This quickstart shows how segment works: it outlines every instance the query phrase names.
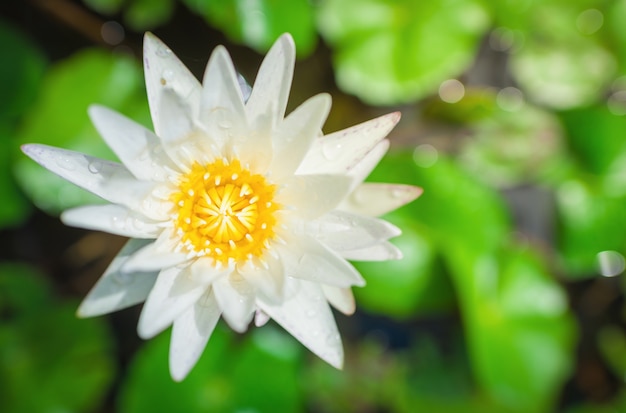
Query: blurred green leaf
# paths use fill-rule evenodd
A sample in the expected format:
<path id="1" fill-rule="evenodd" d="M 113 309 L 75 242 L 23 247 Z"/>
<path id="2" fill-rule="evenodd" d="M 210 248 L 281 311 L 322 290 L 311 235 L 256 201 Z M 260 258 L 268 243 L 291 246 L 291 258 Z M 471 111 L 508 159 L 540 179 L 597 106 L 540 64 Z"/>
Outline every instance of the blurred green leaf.
<path id="1" fill-rule="evenodd" d="M 337 82 L 342 89 L 372 104 L 390 104 L 413 101 L 435 91 L 444 80 L 459 76 L 471 64 L 480 40 L 491 22 L 488 12 L 480 0 L 439 0 L 428 2 L 421 2 L 409 0 L 326 0 L 321 3 L 317 19 L 319 30 L 334 50 L 334 63 Z"/>
<path id="2" fill-rule="evenodd" d="M 3 293 L 1 307 L 4 321 L 0 326 L 0 375 L 3 379 L 3 384 L 0 388 L 0 404 L 5 411 L 15 413 L 28 413 L 72 411 L 90 411 L 97 407 L 103 399 L 114 374 L 114 365 L 111 355 L 111 343 L 109 334 L 101 319 L 80 320 L 75 317 L 76 302 L 59 302 L 50 296 L 49 287 L 40 276 L 27 267 L 5 264 L 0 267 L 0 282 Z"/>
<path id="3" fill-rule="evenodd" d="M 416 222 L 399 211 L 385 218 L 402 229 L 402 234 L 391 240 L 403 253 L 404 257 L 400 260 L 381 262 L 354 262 L 353 264 L 365 278 L 367 285 L 363 288 L 353 289 L 359 306 L 371 312 L 384 314 L 401 319 L 415 316 L 420 312 L 435 312 L 447 307 L 451 307 L 453 302 L 453 296 L 450 282 L 435 266 L 436 253 L 432 242 L 423 234 Z"/>
<path id="4" fill-rule="evenodd" d="M 586 277 L 598 275 L 598 266 L 597 253 L 609 250 L 626 253 L 626 234 L 622 231 L 615 229 L 626 227 L 626 196 L 614 196 L 606 194 L 597 188 L 580 180 L 569 180 L 560 185 L 557 191 L 557 203 L 560 228 L 557 246 L 561 255 L 568 276 L 577 277 Z"/>
<path id="5" fill-rule="evenodd" d="M 281 411 L 296 412 L 302 410 L 302 402 L 297 379 L 300 354 L 299 344 L 286 334 L 272 326 L 266 326 L 250 333 L 238 344 L 230 332 L 218 326 L 212 335 L 202 356 L 190 374 L 183 382 L 177 383 L 171 379 L 168 369 L 169 334 L 162 334 L 149 342 L 139 351 L 131 365 L 129 374 L 124 383 L 119 404 L 122 413 L 196 412 L 215 412 L 238 411 L 272 412 Z"/>
<path id="6" fill-rule="evenodd" d="M 128 25 L 134 30 L 141 31 L 154 28 L 168 21 L 172 14 L 174 9 L 174 0 L 131 0 L 125 8 L 124 18 Z"/>
<path id="7" fill-rule="evenodd" d="M 449 256 L 465 322 L 472 363 L 478 379 L 487 392 L 502 406 L 512 411 L 528 413 L 549 411 L 554 402 L 555 395 L 571 369 L 573 344 L 573 321 L 568 313 L 567 301 L 564 292 L 550 277 L 542 263 L 528 251 L 510 247 L 495 254 L 472 252 L 468 249 L 456 248 Z"/>
<path id="8" fill-rule="evenodd" d="M 206 19 L 208 23 L 224 32 L 232 41 L 244 43 L 260 52 L 265 52 L 281 34 L 288 32 L 292 35 L 296 44 L 298 56 L 304 57 L 310 54 L 316 46 L 317 40 L 311 3 L 306 0 L 260 0 L 251 2 L 247 0 L 224 0 L 220 1 L 208 0 L 183 0 L 189 8 Z"/>
<path id="9" fill-rule="evenodd" d="M 125 0 L 82 0 L 87 6 L 100 13 L 112 15 L 111 14 L 117 13 L 120 9 Z"/>
<path id="10" fill-rule="evenodd" d="M 119 111 L 145 124 L 149 118 L 140 66 L 130 58 L 108 53 L 101 50 L 85 50 L 54 66 L 47 74 L 37 101 L 25 116 L 23 127 L 19 132 L 18 139 L 19 143 L 42 143 L 74 150 L 102 158 L 115 159 L 114 155 L 98 135 L 87 116 L 87 109 L 90 104 L 99 103 Z M 50 213 L 55 214 L 66 208 L 84 204 L 101 202 L 98 198 L 50 173 L 22 154 L 15 166 L 15 175 L 22 189 L 34 202 L 40 208 Z"/>
<path id="11" fill-rule="evenodd" d="M 626 334 L 623 329 L 622 329 L 617 326 L 607 326 L 600 331 L 599 338 L 599 347 L 606 361 L 616 377 L 626 377 L 626 352 L 623 350 L 626 349 Z"/>
<path id="12" fill-rule="evenodd" d="M 18 30 L 0 20 L 0 48 L 3 52 L 3 60 L 11 63 L 0 65 L 0 103 L 0 120 L 11 119 L 22 113 L 33 101 L 37 93 L 45 68 L 45 60 L 42 54 L 31 42 L 27 37 Z"/>
<path id="13" fill-rule="evenodd" d="M 17 186 L 13 175 L 12 166 L 14 152 L 14 134 L 15 128 L 7 121 L 0 120 L 0 199 L 3 199 L 0 203 L 0 228 L 11 227 L 17 227 L 25 220 L 32 208 Z"/>
<path id="14" fill-rule="evenodd" d="M 612 42 L 615 49 L 615 54 L 619 62 L 621 75 L 626 75 L 626 32 L 623 25 L 624 21 L 622 17 L 626 15 L 626 0 L 615 0 L 612 5 L 608 7 L 607 20 L 608 31 L 609 31 Z"/>

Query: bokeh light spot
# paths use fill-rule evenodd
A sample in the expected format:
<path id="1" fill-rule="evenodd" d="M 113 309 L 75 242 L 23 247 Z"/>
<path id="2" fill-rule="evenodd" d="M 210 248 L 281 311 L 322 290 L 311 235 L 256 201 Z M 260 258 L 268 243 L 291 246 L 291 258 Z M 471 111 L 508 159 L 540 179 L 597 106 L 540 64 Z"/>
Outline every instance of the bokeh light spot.
<path id="1" fill-rule="evenodd" d="M 578 29 L 581 33 L 586 35 L 590 35 L 598 31 L 602 27 L 604 20 L 603 13 L 596 9 L 588 9 L 580 13 L 576 20 L 576 25 Z"/>
<path id="2" fill-rule="evenodd" d="M 119 44 L 123 41 L 125 37 L 125 33 L 124 29 L 122 25 L 114 21 L 109 21 L 102 24 L 101 29 L 101 36 L 104 42 L 110 45 L 114 46 Z"/>
<path id="3" fill-rule="evenodd" d="M 464 97 L 465 93 L 465 88 L 463 84 L 459 81 L 455 79 L 450 79 L 441 83 L 439 90 L 439 95 L 441 99 L 445 102 L 450 103 L 457 103 Z"/>
<path id="4" fill-rule="evenodd" d="M 606 277 L 611 277 L 619 275 L 624 271 L 626 265 L 626 261 L 624 257 L 621 253 L 614 251 L 610 250 L 606 250 L 601 252 L 597 254 L 598 265 L 600 274 Z"/>
<path id="5" fill-rule="evenodd" d="M 413 155 L 413 159 L 415 163 L 419 166 L 423 168 L 428 168 L 432 166 L 437 162 L 438 158 L 438 153 L 437 149 L 433 146 L 429 144 L 421 144 L 414 149 Z"/>

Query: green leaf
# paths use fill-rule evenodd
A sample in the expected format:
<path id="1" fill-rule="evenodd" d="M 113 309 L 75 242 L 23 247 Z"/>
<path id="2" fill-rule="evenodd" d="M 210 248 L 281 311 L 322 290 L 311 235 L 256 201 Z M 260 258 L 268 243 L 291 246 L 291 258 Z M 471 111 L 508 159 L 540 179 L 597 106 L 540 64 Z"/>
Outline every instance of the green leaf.
<path id="1" fill-rule="evenodd" d="M 30 204 L 19 189 L 15 181 L 11 167 L 14 153 L 14 134 L 15 128 L 6 121 L 0 120 L 0 199 L 3 199 L 0 203 L 0 228 L 12 227 L 16 227 L 23 223 L 32 208 Z"/>
<path id="2" fill-rule="evenodd" d="M 382 262 L 354 262 L 353 264 L 365 278 L 367 285 L 363 288 L 354 289 L 355 297 L 359 307 L 375 313 L 385 314 L 400 319 L 412 317 L 421 312 L 432 312 L 451 306 L 453 299 L 452 290 L 448 279 L 439 271 L 435 264 L 436 255 L 433 243 L 424 234 L 424 230 L 412 219 L 405 214 L 396 213 L 385 218 L 402 229 L 402 234 L 391 240 L 403 253 L 403 258 L 399 260 Z"/>
<path id="3" fill-rule="evenodd" d="M 154 28 L 168 21 L 171 16 L 174 9 L 174 0 L 131 0 L 125 9 L 124 14 L 124 19 L 133 30 L 140 31 Z"/>
<path id="4" fill-rule="evenodd" d="M 168 369 L 169 334 L 163 334 L 151 340 L 140 350 L 133 361 L 123 386 L 119 401 L 120 411 L 131 413 L 206 412 L 244 411 L 267 412 L 285 411 L 294 412 L 303 410 L 297 378 L 300 347 L 294 340 L 272 326 L 266 326 L 248 334 L 242 343 L 237 343 L 229 331 L 219 325 L 212 335 L 203 354 L 195 367 L 184 381 L 177 383 L 171 379 Z"/>
<path id="5" fill-rule="evenodd" d="M 495 254 L 477 254 L 465 249 L 454 249 L 449 256 L 455 284 L 460 299 L 474 370 L 480 383 L 496 402 L 512 411 L 523 412 L 536 412 L 549 411 L 554 402 L 556 391 L 563 383 L 571 368 L 573 344 L 573 321 L 568 313 L 567 300 L 563 291 L 551 278 L 543 264 L 527 250 L 510 247 Z"/>
<path id="6" fill-rule="evenodd" d="M 98 135 L 87 116 L 87 109 L 90 104 L 100 103 L 146 123 L 149 118 L 140 66 L 129 58 L 99 50 L 86 50 L 56 65 L 48 72 L 37 100 L 25 117 L 23 126 L 18 135 L 18 143 L 41 143 L 82 152 L 93 156 L 110 159 L 116 158 Z M 34 202 L 40 208 L 50 213 L 55 214 L 64 209 L 79 205 L 101 202 L 98 198 L 50 173 L 22 154 L 15 165 L 15 174 L 18 182 L 23 190 Z"/>
<path id="7" fill-rule="evenodd" d="M 100 13 L 107 14 L 111 15 L 118 12 L 125 0 L 83 0 L 87 5 L 87 6 Z"/>
<path id="8" fill-rule="evenodd" d="M 0 120 L 12 119 L 19 115 L 31 105 L 37 93 L 45 68 L 45 60 L 41 52 L 18 30 L 0 20 L 0 48 L 3 52 L 3 61 L 12 63 L 0 65 L 0 97 Z"/>
<path id="9" fill-rule="evenodd" d="M 75 411 L 91 411 L 98 407 L 105 396 L 114 374 L 115 367 L 111 354 L 111 343 L 109 334 L 102 320 L 78 320 L 75 315 L 76 303 L 72 301 L 59 302 L 50 296 L 49 287 L 42 277 L 27 267 L 3 264 L 0 268 L 0 282 L 4 296 L 2 304 L 3 315 L 8 315 L 0 326 L 0 376 L 4 379 L 0 391 L 0 402 L 4 410 L 16 413 Z"/>
<path id="10" fill-rule="evenodd" d="M 382 0 L 325 0 L 320 6 L 317 22 L 321 33 L 334 50 L 334 64 L 337 83 L 344 91 L 354 94 L 370 104 L 393 104 L 412 101 L 434 92 L 444 80 L 457 77 L 467 69 L 473 60 L 481 38 L 489 26 L 489 15 L 482 2 L 477 0 L 439 0 L 428 2 L 405 0 L 386 1 Z"/>
<path id="11" fill-rule="evenodd" d="M 221 30 L 233 41 L 243 43 L 260 52 L 265 52 L 281 34 L 288 32 L 292 35 L 296 44 L 298 56 L 303 57 L 309 55 L 315 47 L 317 40 L 311 3 L 306 0 L 260 0 L 252 2 L 245 0 L 224 0 L 220 1 L 208 0 L 183 0 L 191 10 L 204 17 L 209 24 Z"/>

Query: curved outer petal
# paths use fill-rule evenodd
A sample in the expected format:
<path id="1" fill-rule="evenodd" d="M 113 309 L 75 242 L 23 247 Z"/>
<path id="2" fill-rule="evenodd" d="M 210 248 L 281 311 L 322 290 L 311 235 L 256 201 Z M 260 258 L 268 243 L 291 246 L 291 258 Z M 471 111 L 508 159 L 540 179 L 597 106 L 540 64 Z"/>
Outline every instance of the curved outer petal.
<path id="1" fill-rule="evenodd" d="M 322 285 L 322 289 L 326 298 L 332 306 L 343 313 L 347 315 L 352 315 L 355 311 L 356 308 L 354 296 L 350 288 L 342 288 L 331 286 L 326 285 Z"/>
<path id="2" fill-rule="evenodd" d="M 359 186 L 346 198 L 342 202 L 337 209 L 354 213 L 366 216 L 381 216 L 402 206 L 416 199 L 423 193 L 423 189 L 415 186 L 396 184 L 372 183 L 364 183 Z"/>
<path id="3" fill-rule="evenodd" d="M 243 101 L 237 74 L 229 55 L 224 47 L 218 46 L 212 52 L 203 77 L 203 86 L 199 121 L 207 135 L 215 141 L 220 153 L 225 156 L 230 156 L 232 151 L 233 139 L 247 137 L 248 130 Z"/>
<path id="4" fill-rule="evenodd" d="M 275 42 L 263 60 L 254 83 L 250 96 L 246 104 L 246 112 L 252 125 L 256 125 L 256 120 L 260 117 L 269 117 L 271 121 L 270 132 L 282 121 L 284 117 L 292 81 L 295 62 L 295 44 L 290 34 L 283 34 Z"/>
<path id="5" fill-rule="evenodd" d="M 221 313 L 214 296 L 212 290 L 208 289 L 204 293 L 191 307 L 184 311 L 174 320 L 169 352 L 169 364 L 172 377 L 175 381 L 180 381 L 184 379 L 196 363 L 201 355 L 220 317 Z"/>
<path id="6" fill-rule="evenodd" d="M 162 101 L 169 98 L 163 96 L 164 92 L 172 93 L 187 102 L 191 112 L 187 116 L 191 119 L 197 119 L 202 88 L 199 82 L 180 61 L 164 43 L 151 33 L 146 33 L 144 37 L 144 68 L 148 98 L 154 129 L 157 136 L 161 136 L 168 122 L 174 120 L 171 115 L 163 111 Z"/>
<path id="7" fill-rule="evenodd" d="M 165 229 L 154 242 L 141 249 L 128 259 L 123 268 L 124 271 L 152 271 L 174 266 L 183 263 L 189 259 L 185 254 L 176 250 L 180 245 L 180 240 L 172 233 L 171 229 Z"/>
<path id="8" fill-rule="evenodd" d="M 89 109 L 90 118 L 103 139 L 135 177 L 141 180 L 165 181 L 169 174 L 166 168 L 176 170 L 175 166 L 163 151 L 158 138 L 155 134 L 137 123 L 114 111 L 99 105 L 91 105 Z"/>
<path id="9" fill-rule="evenodd" d="M 276 197 L 276 202 L 293 207 L 298 216 L 305 219 L 314 219 L 332 210 L 348 195 L 352 180 L 351 178 L 344 175 L 305 175 L 301 176 L 293 176 L 285 183 Z"/>
<path id="10" fill-rule="evenodd" d="M 348 260 L 359 261 L 381 261 L 402 259 L 403 255 L 402 252 L 394 245 L 386 241 L 379 244 L 365 248 L 353 250 L 341 251 L 341 256 Z"/>
<path id="11" fill-rule="evenodd" d="M 287 238 L 287 246 L 281 247 L 277 247 L 277 250 L 283 260 L 288 271 L 285 275 L 301 279 L 341 287 L 348 287 L 353 285 L 362 286 L 366 284 L 359 272 L 349 263 L 343 258 L 320 243 L 307 235 L 300 235 Z"/>
<path id="12" fill-rule="evenodd" d="M 77 311 L 78 317 L 90 317 L 110 313 L 140 303 L 146 299 L 157 278 L 157 272 L 129 273 L 121 271 L 122 266 L 130 256 L 150 241 L 132 239 L 127 242 L 114 259 L 101 277 L 82 302 Z"/>
<path id="13" fill-rule="evenodd" d="M 321 130 L 330 110 L 332 100 L 329 94 L 318 94 L 303 103 L 287 116 L 273 135 L 273 143 L 274 151 L 270 173 L 273 179 L 281 180 L 293 174 L 300 164 L 317 136 L 321 134 Z"/>
<path id="14" fill-rule="evenodd" d="M 139 336 L 145 339 L 151 338 L 165 329 L 181 314 L 196 303 L 196 302 L 207 290 L 206 286 L 200 285 L 192 280 L 188 276 L 189 267 L 182 269 L 176 267 L 172 267 L 161 271 L 158 276 L 156 282 L 147 298 L 141 313 L 137 327 Z"/>
<path id="15" fill-rule="evenodd" d="M 306 232 L 325 245 L 336 251 L 354 250 L 372 246 L 401 234 L 401 230 L 387 221 L 341 211 L 332 211 L 317 219 L 306 224 Z"/>
<path id="16" fill-rule="evenodd" d="M 79 207 L 64 211 L 61 215 L 61 219 L 63 223 L 69 226 L 101 231 L 132 238 L 140 238 L 155 239 L 162 230 L 158 223 L 147 219 L 141 215 L 134 212 L 125 207 L 111 204 L 112 205 L 100 205 Z"/>
<path id="17" fill-rule="evenodd" d="M 246 331 L 251 320 L 254 314 L 254 293 L 250 285 L 238 273 L 234 273 L 227 277 L 223 277 L 217 280 L 212 284 L 214 293 L 225 320 L 233 330 L 242 333 Z"/>
<path id="18" fill-rule="evenodd" d="M 387 152 L 390 146 L 390 142 L 385 139 L 375 145 L 370 152 L 369 152 L 349 170 L 348 175 L 353 177 L 353 185 L 351 189 L 351 192 L 365 180 L 382 159 Z"/>
<path id="19" fill-rule="evenodd" d="M 143 181 L 139 181 L 121 164 L 92 157 L 81 153 L 39 144 L 22 145 L 23 152 L 48 170 L 110 202 L 127 206 L 133 209 L 140 209 L 142 200 L 148 196 L 154 187 L 154 183 Z"/>
<path id="20" fill-rule="evenodd" d="M 370 152 L 381 141 L 387 136 L 400 119 L 400 112 L 394 112 L 325 136 L 315 140 L 311 149 L 296 172 L 298 174 L 342 174 L 347 172 Z"/>
<path id="21" fill-rule="evenodd" d="M 257 263 L 253 262 L 249 262 L 237 268 L 239 273 L 255 290 L 255 294 L 262 297 L 269 302 L 280 302 L 284 299 L 285 291 L 285 274 L 283 264 L 278 255 L 274 256 L 269 253 L 263 257 L 263 261 Z"/>
<path id="22" fill-rule="evenodd" d="M 304 345 L 321 358 L 336 368 L 342 368 L 343 362 L 343 350 L 336 324 L 329 306 L 319 285 L 315 283 L 299 280 L 300 288 L 282 304 L 274 304 L 257 300 L 258 307 L 273 319 Z"/>

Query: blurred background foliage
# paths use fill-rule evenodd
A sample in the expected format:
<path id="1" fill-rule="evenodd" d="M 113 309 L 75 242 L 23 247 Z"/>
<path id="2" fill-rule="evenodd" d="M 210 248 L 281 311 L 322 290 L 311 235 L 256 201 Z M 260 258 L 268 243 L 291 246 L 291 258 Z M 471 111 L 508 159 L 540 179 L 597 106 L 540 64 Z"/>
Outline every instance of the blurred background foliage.
<path id="1" fill-rule="evenodd" d="M 0 404 L 2 412 L 373 412 L 616 413 L 626 411 L 626 282 L 624 278 L 626 234 L 626 0 L 153 0 L 31 0 L 0 4 L 0 22 L 0 199 Z M 141 66 L 141 41 L 144 30 L 154 30 L 199 77 L 212 47 L 225 43 L 243 75 L 251 82 L 263 53 L 281 32 L 292 32 L 299 51 L 291 108 L 316 92 L 332 91 L 335 106 L 326 125 L 329 132 L 393 110 L 401 110 L 404 118 L 391 135 L 392 150 L 369 179 L 420 185 L 426 190 L 419 200 L 387 216 L 405 232 L 393 242 L 406 254 L 404 260 L 387 263 L 355 263 L 369 284 L 355 291 L 359 310 L 350 318 L 337 314 L 347 356 L 345 371 L 336 371 L 311 355 L 275 324 L 240 335 L 219 326 L 193 373 L 182 383 L 173 383 L 167 371 L 167 333 L 143 344 L 136 336 L 137 307 L 91 320 L 76 320 L 74 309 L 124 242 L 117 237 L 63 227 L 56 218 L 61 209 L 99 201 L 45 171 L 19 153 L 19 144 L 35 142 L 69 148 L 107 158 L 113 157 L 85 115 L 89 103 L 105 104 L 150 127 Z"/>

